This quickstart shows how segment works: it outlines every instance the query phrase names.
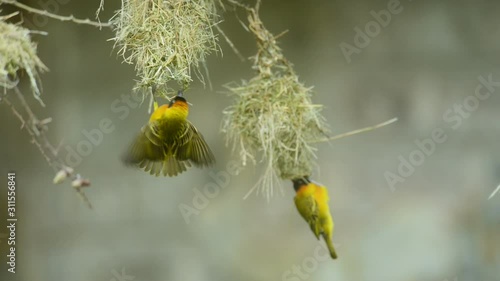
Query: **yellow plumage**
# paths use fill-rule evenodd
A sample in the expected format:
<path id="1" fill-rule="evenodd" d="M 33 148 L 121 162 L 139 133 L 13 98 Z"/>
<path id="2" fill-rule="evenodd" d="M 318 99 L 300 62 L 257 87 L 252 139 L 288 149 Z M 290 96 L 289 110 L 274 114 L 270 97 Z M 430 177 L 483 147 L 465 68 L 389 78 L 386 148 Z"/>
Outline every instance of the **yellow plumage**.
<path id="1" fill-rule="evenodd" d="M 334 225 L 332 217 L 329 209 L 328 202 L 329 200 L 327 188 L 310 181 L 308 177 L 293 180 L 294 188 L 296 192 L 296 195 L 294 199 L 297 210 L 304 219 L 309 225 L 317 240 L 321 234 L 328 247 L 330 254 L 333 259 L 337 259 L 337 255 L 332 240 Z"/>
<path id="2" fill-rule="evenodd" d="M 158 106 L 155 101 L 154 111 L 151 115 L 148 123 L 142 128 L 140 133 L 130 147 L 124 158 L 124 163 L 138 166 L 153 175 L 175 176 L 185 171 L 192 165 L 199 167 L 204 167 L 212 165 L 215 161 L 213 154 L 202 136 L 191 122 L 187 120 L 189 109 L 187 102 L 181 92 L 167 105 Z"/>

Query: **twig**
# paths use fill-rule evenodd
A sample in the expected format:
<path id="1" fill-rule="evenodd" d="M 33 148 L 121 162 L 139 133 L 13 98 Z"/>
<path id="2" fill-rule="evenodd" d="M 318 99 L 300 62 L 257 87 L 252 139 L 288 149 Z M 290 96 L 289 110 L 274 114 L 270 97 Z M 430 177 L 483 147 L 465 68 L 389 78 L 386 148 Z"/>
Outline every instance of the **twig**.
<path id="1" fill-rule="evenodd" d="M 110 27 L 113 25 L 109 22 L 102 23 L 100 22 L 96 22 L 89 19 L 80 19 L 76 18 L 72 15 L 68 16 L 62 16 L 48 12 L 49 11 L 34 8 L 19 2 L 15 0 L 0 0 L 0 4 L 1 3 L 9 4 L 24 10 L 31 13 L 37 14 L 51 18 L 61 21 L 70 21 L 79 24 L 84 24 L 99 27 Z"/>
<path id="2" fill-rule="evenodd" d="M 257 0 L 256 3 L 255 7 L 255 11 L 258 13 L 260 9 L 261 1 L 262 0 Z"/>
<path id="3" fill-rule="evenodd" d="M 93 207 L 90 201 L 83 191 L 82 188 L 75 188 L 75 190 L 78 194 L 83 202 L 86 204 L 89 209 L 93 209 Z"/>
<path id="4" fill-rule="evenodd" d="M 63 169 L 67 169 L 65 163 L 58 157 L 58 150 L 51 144 L 46 135 L 47 125 L 52 119 L 46 119 L 39 121 L 24 98 L 24 96 L 16 86 L 14 91 L 28 118 L 26 120 L 23 116 L 16 108 L 6 95 L 2 99 L 11 109 L 13 113 L 21 122 L 21 129 L 26 129 L 32 139 L 31 141 L 38 149 L 50 167 L 56 172 L 57 172 Z M 92 206 L 85 194 L 80 188 L 74 188 L 87 206 L 92 210 Z"/>
<path id="5" fill-rule="evenodd" d="M 21 114 L 19 113 L 8 99 L 7 97 L 4 97 L 3 100 L 6 104 L 10 106 L 13 113 L 21 122 L 20 130 L 21 128 L 21 131 L 24 127 L 26 123 L 23 118 Z"/>
<path id="6" fill-rule="evenodd" d="M 245 59 L 229 38 L 223 31 L 220 27 L 219 25 L 215 25 L 215 26 L 220 34 L 223 36 L 226 42 L 231 48 L 235 54 L 236 54 L 241 61 L 245 61 Z"/>
<path id="7" fill-rule="evenodd" d="M 11 109 L 14 115 L 19 119 L 22 124 L 20 129 L 26 128 L 26 129 L 32 138 L 32 143 L 35 144 L 51 168 L 55 164 L 53 164 L 51 159 L 45 152 L 45 151 L 42 146 L 37 140 L 35 133 L 33 132 L 29 126 L 26 126 L 26 122 L 22 116 L 16 109 L 12 103 L 11 103 L 7 97 L 4 97 L 3 100 Z"/>
<path id="8" fill-rule="evenodd" d="M 235 0 L 228 0 L 228 2 L 232 4 L 241 8 L 243 8 L 247 10 L 248 11 L 250 11 L 254 9 L 250 7 Z"/>
<path id="9" fill-rule="evenodd" d="M 96 18 L 99 22 L 100 23 L 99 15 L 101 11 L 104 11 L 104 0 L 100 0 L 99 6 L 97 10 L 96 11 Z"/>
<path id="10" fill-rule="evenodd" d="M 311 141 L 311 143 L 313 143 L 324 142 L 336 140 L 346 137 L 350 136 L 369 131 L 386 126 L 395 122 L 399 119 L 398 118 L 394 118 L 379 124 L 372 126 L 356 130 L 341 134 L 332 137 Z"/>

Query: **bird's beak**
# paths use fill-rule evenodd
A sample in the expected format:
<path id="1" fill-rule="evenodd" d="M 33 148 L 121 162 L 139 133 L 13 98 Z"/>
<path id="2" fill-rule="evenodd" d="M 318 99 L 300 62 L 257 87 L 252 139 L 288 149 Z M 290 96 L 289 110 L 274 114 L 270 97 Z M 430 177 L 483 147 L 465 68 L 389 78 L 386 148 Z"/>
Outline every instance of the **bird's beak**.
<path id="1" fill-rule="evenodd" d="M 182 97 L 183 97 L 183 94 L 182 90 L 179 90 L 177 96 Z"/>

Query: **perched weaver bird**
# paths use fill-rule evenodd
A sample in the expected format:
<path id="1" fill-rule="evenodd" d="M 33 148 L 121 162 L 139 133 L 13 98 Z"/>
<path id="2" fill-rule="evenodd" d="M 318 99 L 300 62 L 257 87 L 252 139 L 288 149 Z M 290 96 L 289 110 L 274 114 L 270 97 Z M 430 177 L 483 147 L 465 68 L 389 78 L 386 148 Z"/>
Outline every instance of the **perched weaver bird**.
<path id="1" fill-rule="evenodd" d="M 187 120 L 189 109 L 188 104 L 181 90 L 168 104 L 158 106 L 155 100 L 154 107 L 154 111 L 151 116 L 148 123 L 142 128 L 140 133 L 136 138 L 124 156 L 123 160 L 126 164 L 139 166 L 152 175 L 175 176 L 187 170 L 192 165 L 199 167 L 205 167 L 210 166 L 215 163 L 215 158 L 200 132 L 195 127 L 192 123 Z"/>
<path id="2" fill-rule="evenodd" d="M 306 175 L 305 177 L 292 180 L 296 195 L 294 199 L 297 209 L 301 215 L 309 225 L 312 231 L 318 240 L 321 233 L 329 249 L 330 255 L 335 260 L 337 256 L 332 240 L 334 225 L 328 204 L 329 198 L 327 188 L 312 181 Z"/>

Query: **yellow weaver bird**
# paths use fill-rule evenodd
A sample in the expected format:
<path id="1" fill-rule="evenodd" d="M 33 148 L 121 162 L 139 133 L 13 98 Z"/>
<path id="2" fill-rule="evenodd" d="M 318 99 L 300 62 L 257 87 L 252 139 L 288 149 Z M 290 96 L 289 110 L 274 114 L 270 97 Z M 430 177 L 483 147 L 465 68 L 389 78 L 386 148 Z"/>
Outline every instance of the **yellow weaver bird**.
<path id="1" fill-rule="evenodd" d="M 334 226 L 333 220 L 329 209 L 328 202 L 329 200 L 327 188 L 316 183 L 310 180 L 306 175 L 305 177 L 292 180 L 296 195 L 294 199 L 297 210 L 309 225 L 312 231 L 318 240 L 321 233 L 326 243 L 332 258 L 336 260 L 337 256 L 332 240 L 332 237 Z"/>
<path id="2" fill-rule="evenodd" d="M 155 100 L 154 105 L 154 111 L 151 116 L 148 123 L 142 128 L 140 133 L 136 138 L 128 150 L 123 159 L 126 164 L 138 166 L 153 175 L 175 176 L 187 170 L 192 165 L 199 167 L 205 167 L 210 166 L 215 163 L 215 159 L 210 149 L 201 134 L 187 118 L 189 111 L 189 106 L 181 90 L 168 104 L 159 106 Z"/>

